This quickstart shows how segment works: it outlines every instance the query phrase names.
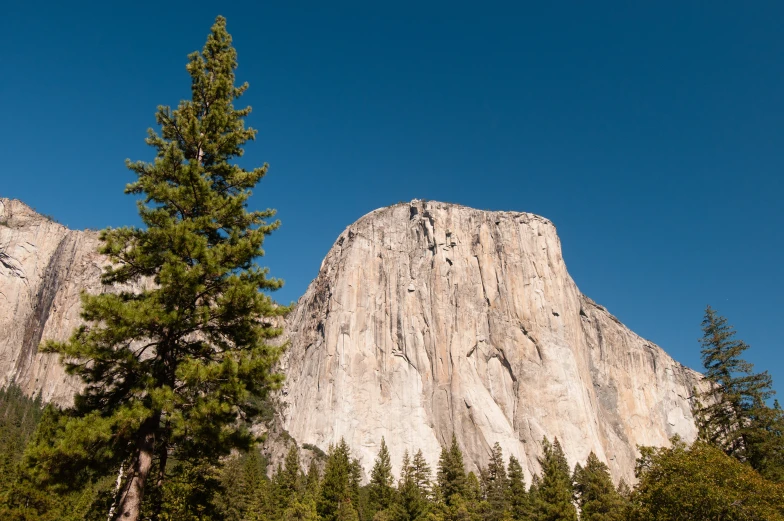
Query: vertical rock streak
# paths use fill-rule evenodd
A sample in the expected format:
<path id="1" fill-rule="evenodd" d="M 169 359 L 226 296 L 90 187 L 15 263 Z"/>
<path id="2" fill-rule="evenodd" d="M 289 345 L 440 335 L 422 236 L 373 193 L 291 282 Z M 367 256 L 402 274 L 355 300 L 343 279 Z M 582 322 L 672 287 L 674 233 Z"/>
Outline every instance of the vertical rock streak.
<path id="1" fill-rule="evenodd" d="M 21 350 L 17 358 L 14 370 L 15 377 L 26 377 L 32 365 L 34 358 L 38 351 L 38 347 L 41 342 L 45 325 L 51 313 L 56 294 L 60 288 L 61 282 L 68 279 L 76 253 L 75 232 L 69 232 L 62 237 L 47 264 L 34 299 L 32 303 L 32 311 L 28 317 L 24 326 Z"/>

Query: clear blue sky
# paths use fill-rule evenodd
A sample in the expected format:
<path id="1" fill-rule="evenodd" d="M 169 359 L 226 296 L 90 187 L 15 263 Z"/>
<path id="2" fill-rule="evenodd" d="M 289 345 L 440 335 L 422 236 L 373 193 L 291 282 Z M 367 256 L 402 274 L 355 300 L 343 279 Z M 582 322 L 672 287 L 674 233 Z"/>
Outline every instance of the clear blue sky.
<path id="1" fill-rule="evenodd" d="M 248 122 L 261 131 L 242 160 L 248 167 L 269 161 L 270 173 L 257 189 L 252 205 L 277 208 L 284 226 L 268 242 L 265 264 L 288 283 L 277 298 L 285 303 L 301 296 L 339 232 L 366 212 L 404 200 L 428 198 L 488 209 L 528 211 L 550 218 L 558 227 L 568 268 L 582 291 L 605 306 L 639 334 L 659 344 L 682 363 L 699 369 L 700 322 L 708 302 L 728 317 L 751 347 L 747 359 L 773 374 L 777 387 L 784 390 L 783 317 L 784 273 L 784 71 L 783 2 L 541 2 L 537 3 L 329 2 L 225 2 L 219 9 L 216 2 L 29 2 L 5 2 L 0 59 L 0 152 L 0 195 L 18 198 L 74 228 L 137 224 L 134 200 L 121 192 L 133 175 L 123 167 L 125 158 L 151 159 L 143 140 L 158 104 L 174 104 L 190 94 L 185 55 L 201 48 L 215 15 L 225 14 L 239 54 L 238 78 L 252 86 L 243 100 L 255 108 Z"/>

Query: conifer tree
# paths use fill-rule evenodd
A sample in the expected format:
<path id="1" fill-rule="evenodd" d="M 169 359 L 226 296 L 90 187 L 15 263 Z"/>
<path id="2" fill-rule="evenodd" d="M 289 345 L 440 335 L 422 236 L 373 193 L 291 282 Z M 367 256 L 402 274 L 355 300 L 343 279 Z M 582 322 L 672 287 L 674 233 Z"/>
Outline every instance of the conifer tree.
<path id="1" fill-rule="evenodd" d="M 750 443 L 749 464 L 767 479 L 780 483 L 784 482 L 784 414 L 778 400 L 774 400 L 773 407 L 768 407 L 764 404 L 756 408 L 757 413 L 754 418 L 754 424 L 755 428 L 750 431 L 749 436 Z"/>
<path id="2" fill-rule="evenodd" d="M 614 486 L 607 465 L 600 461 L 591 451 L 584 467 L 576 464 L 573 476 L 575 499 L 580 509 L 580 521 L 624 521 L 626 504 Z"/>
<path id="3" fill-rule="evenodd" d="M 389 508 L 392 502 L 394 489 L 394 478 L 392 474 L 392 467 L 389 453 L 384 439 L 382 436 L 380 449 L 371 472 L 369 487 L 369 513 L 371 517 L 373 513 Z"/>
<path id="4" fill-rule="evenodd" d="M 320 480 L 321 480 L 319 469 L 315 459 L 312 459 L 309 466 L 305 479 L 305 494 L 314 499 L 318 496 Z"/>
<path id="5" fill-rule="evenodd" d="M 368 504 L 367 488 L 361 486 L 362 478 L 362 467 L 358 458 L 353 458 L 350 463 L 349 468 L 349 499 L 360 520 L 364 520 L 367 518 Z"/>
<path id="6" fill-rule="evenodd" d="M 502 451 L 500 444 L 497 441 L 492 448 L 491 455 L 487 468 L 482 469 L 481 474 L 481 482 L 483 495 L 483 499 L 487 502 L 488 508 L 485 517 L 488 521 L 500 521 L 504 516 L 508 508 L 507 477 Z"/>
<path id="7" fill-rule="evenodd" d="M 317 503 L 317 513 L 323 521 L 336 521 L 340 518 L 352 517 L 349 509 L 353 510 L 356 517 L 356 510 L 353 504 L 354 495 L 352 479 L 353 470 L 349 447 L 343 438 L 337 445 L 330 446 L 328 453 L 324 471 L 324 476 L 320 488 L 320 493 Z"/>
<path id="8" fill-rule="evenodd" d="M 276 306 L 266 293 L 283 285 L 254 263 L 261 254 L 264 237 L 279 227 L 272 210 L 247 211 L 251 191 L 267 172 L 267 165 L 247 171 L 231 161 L 243 153 L 243 145 L 257 134 L 243 123 L 251 108 L 235 109 L 234 102 L 248 87 L 235 85 L 236 54 L 223 17 L 217 17 L 203 50 L 189 55 L 192 99 L 181 102 L 175 110 L 162 106 L 155 115 L 162 132 L 149 131 L 147 143 L 157 151 L 154 163 L 127 162 L 138 179 L 127 186 L 126 193 L 140 195 L 139 212 L 144 226 L 103 230 L 101 251 L 113 263 L 102 276 L 102 283 L 117 286 L 118 292 L 82 296 L 82 317 L 85 322 L 67 342 L 48 342 L 43 350 L 61 354 L 69 373 L 79 376 L 85 385 L 60 427 L 60 437 L 38 445 L 30 453 L 30 461 L 51 479 L 74 483 L 83 468 L 105 473 L 126 472 L 117 512 L 123 520 L 137 520 L 146 488 L 165 482 L 169 457 L 180 460 L 203 459 L 216 463 L 234 447 L 246 448 L 255 440 L 246 426 L 258 414 L 257 399 L 281 381 L 270 369 L 282 350 L 267 342 L 281 333 L 273 320 L 287 310 Z M 138 283 L 139 292 L 127 291 L 129 283 Z M 155 467 L 156 480 L 149 480 Z"/>
<path id="9" fill-rule="evenodd" d="M 508 467 L 508 482 L 507 499 L 509 506 L 511 518 L 516 521 L 528 521 L 530 513 L 530 507 L 529 496 L 526 489 L 523 470 L 519 462 L 514 456 L 510 456 Z"/>
<path id="10" fill-rule="evenodd" d="M 712 384 L 710 389 L 700 395 L 696 413 L 701 438 L 720 448 L 727 454 L 743 462 L 747 462 L 758 471 L 774 476 L 784 472 L 784 442 L 779 425 L 782 421 L 781 413 L 767 406 L 766 401 L 773 396 L 772 380 L 768 372 L 754 373 L 752 364 L 744 360 L 740 355 L 750 347 L 744 342 L 735 338 L 736 331 L 708 305 L 702 325 L 701 351 L 706 379 Z"/>
<path id="11" fill-rule="evenodd" d="M 419 464 L 416 463 L 416 457 L 412 463 L 407 450 L 404 455 L 401 467 L 401 476 L 398 486 L 398 493 L 400 505 L 405 513 L 404 519 L 412 521 L 422 516 L 427 512 L 428 506 L 429 482 L 429 469 L 428 467 L 426 475 L 422 463 L 426 466 L 423 456 Z M 421 450 L 417 452 L 418 457 L 422 455 Z"/>
<path id="12" fill-rule="evenodd" d="M 466 475 L 465 482 L 464 493 L 461 495 L 457 495 L 464 503 L 466 511 L 472 516 L 481 516 L 483 512 L 489 510 L 487 503 L 482 501 L 482 495 L 481 484 L 479 479 L 474 472 L 470 472 Z"/>
<path id="13" fill-rule="evenodd" d="M 279 517 L 294 501 L 299 499 L 302 486 L 300 474 L 299 457 L 299 452 L 296 444 L 292 444 L 287 453 L 282 466 L 279 464 L 276 472 L 272 479 L 273 487 L 273 494 L 276 513 Z"/>
<path id="14" fill-rule="evenodd" d="M 301 500 L 301 501 L 295 498 L 287 509 L 283 512 L 282 521 L 318 521 L 319 517 L 318 517 L 315 500 L 308 496 Z"/>
<path id="15" fill-rule="evenodd" d="M 544 437 L 543 442 L 543 457 L 539 459 L 542 470 L 541 479 L 536 489 L 533 507 L 533 520 L 538 521 L 577 521 L 577 513 L 572 502 L 572 489 L 571 472 L 560 444 L 557 438 L 552 444 Z"/>
<path id="16" fill-rule="evenodd" d="M 457 443 L 455 435 L 453 433 L 451 444 L 449 448 L 443 447 L 440 455 L 437 472 L 437 478 L 440 495 L 447 504 L 451 504 L 452 496 L 457 494 L 465 496 L 466 476 L 462 452 Z"/>
<path id="17" fill-rule="evenodd" d="M 426 499 L 431 497 L 431 469 L 424 456 L 420 448 L 418 449 L 411 463 L 411 467 L 412 477 L 422 497 Z"/>

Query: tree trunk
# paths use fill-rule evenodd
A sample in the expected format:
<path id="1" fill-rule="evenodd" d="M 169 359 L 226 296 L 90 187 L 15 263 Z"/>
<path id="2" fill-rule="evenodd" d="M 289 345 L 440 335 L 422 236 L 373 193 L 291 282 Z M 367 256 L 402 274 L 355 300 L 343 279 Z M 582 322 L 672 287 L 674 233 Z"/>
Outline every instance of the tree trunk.
<path id="1" fill-rule="evenodd" d="M 143 423 L 140 429 L 137 440 L 137 455 L 133 467 L 132 475 L 128 479 L 124 494 L 122 495 L 119 507 L 119 519 L 123 521 L 138 521 L 140 514 L 146 482 L 152 467 L 155 444 L 155 438 L 160 422 L 161 413 L 157 412 Z"/>
<path id="2" fill-rule="evenodd" d="M 152 506 L 151 521 L 158 521 L 160 518 L 160 513 L 162 509 L 163 495 L 161 491 L 165 480 L 165 475 L 168 458 L 168 446 L 159 439 L 159 446 L 157 447 L 158 455 L 158 476 L 156 482 L 156 487 L 158 491 Z"/>

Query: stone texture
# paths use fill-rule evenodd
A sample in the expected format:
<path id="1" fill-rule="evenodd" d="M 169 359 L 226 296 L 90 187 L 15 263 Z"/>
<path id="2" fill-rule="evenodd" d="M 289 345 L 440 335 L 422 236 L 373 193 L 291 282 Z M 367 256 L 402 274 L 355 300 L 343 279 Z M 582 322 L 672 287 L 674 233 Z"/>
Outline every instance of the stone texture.
<path id="1" fill-rule="evenodd" d="M 615 478 L 632 479 L 636 444 L 663 445 L 675 433 L 691 441 L 696 433 L 689 405 L 690 389 L 700 384 L 699 374 L 676 363 L 662 349 L 631 332 L 606 310 L 581 294 L 566 271 L 556 230 L 548 220 L 528 213 L 480 211 L 455 205 L 416 201 L 370 212 L 342 233 L 322 263 L 321 270 L 285 324 L 291 344 L 280 365 L 288 377 L 280 398 L 284 404 L 281 424 L 298 441 L 325 449 L 344 436 L 368 471 L 384 436 L 397 471 L 404 450 L 421 448 L 433 467 L 442 445 L 455 433 L 472 470 L 485 463 L 491 446 L 498 440 L 506 455 L 516 455 L 529 475 L 537 470 L 543 435 L 561 440 L 570 463 L 582 462 L 591 450 L 608 463 Z M 0 199 L 0 378 L 0 386 L 14 380 L 30 394 L 41 392 L 45 400 L 67 405 L 78 385 L 63 373 L 55 357 L 36 352 L 41 338 L 65 339 L 79 322 L 80 291 L 103 291 L 99 277 L 105 261 L 97 252 L 97 233 L 70 230 L 39 215 L 19 201 Z"/>
<path id="2" fill-rule="evenodd" d="M 676 433 L 689 441 L 697 435 L 689 404 L 690 390 L 700 382 L 699 374 L 675 362 L 659 347 L 631 332 L 606 310 L 581 294 L 566 270 L 556 230 L 550 221 L 529 213 L 481 211 L 450 204 L 416 201 L 373 211 L 345 229 L 327 255 L 318 274 L 286 323 L 293 344 L 285 356 L 284 426 L 296 440 L 324 448 L 344 436 L 368 470 L 384 436 L 397 469 L 404 450 L 420 448 L 434 466 L 441 448 L 455 433 L 471 468 L 484 464 L 495 441 L 521 461 L 529 476 L 537 471 L 542 437 L 560 438 L 571 465 L 584 461 L 591 450 L 608 463 L 614 476 L 632 481 L 636 444 L 663 445 Z"/>
<path id="3" fill-rule="evenodd" d="M 37 348 L 42 339 L 66 339 L 79 323 L 80 291 L 100 291 L 101 256 L 95 251 L 98 244 L 97 232 L 73 231 L 38 214 L 18 200 L 0 199 L 0 332 L 0 386 L 14 381 L 31 395 L 41 392 L 44 400 L 64 404 L 70 403 L 77 386 L 74 379 L 65 375 L 55 356 L 39 354 Z"/>

